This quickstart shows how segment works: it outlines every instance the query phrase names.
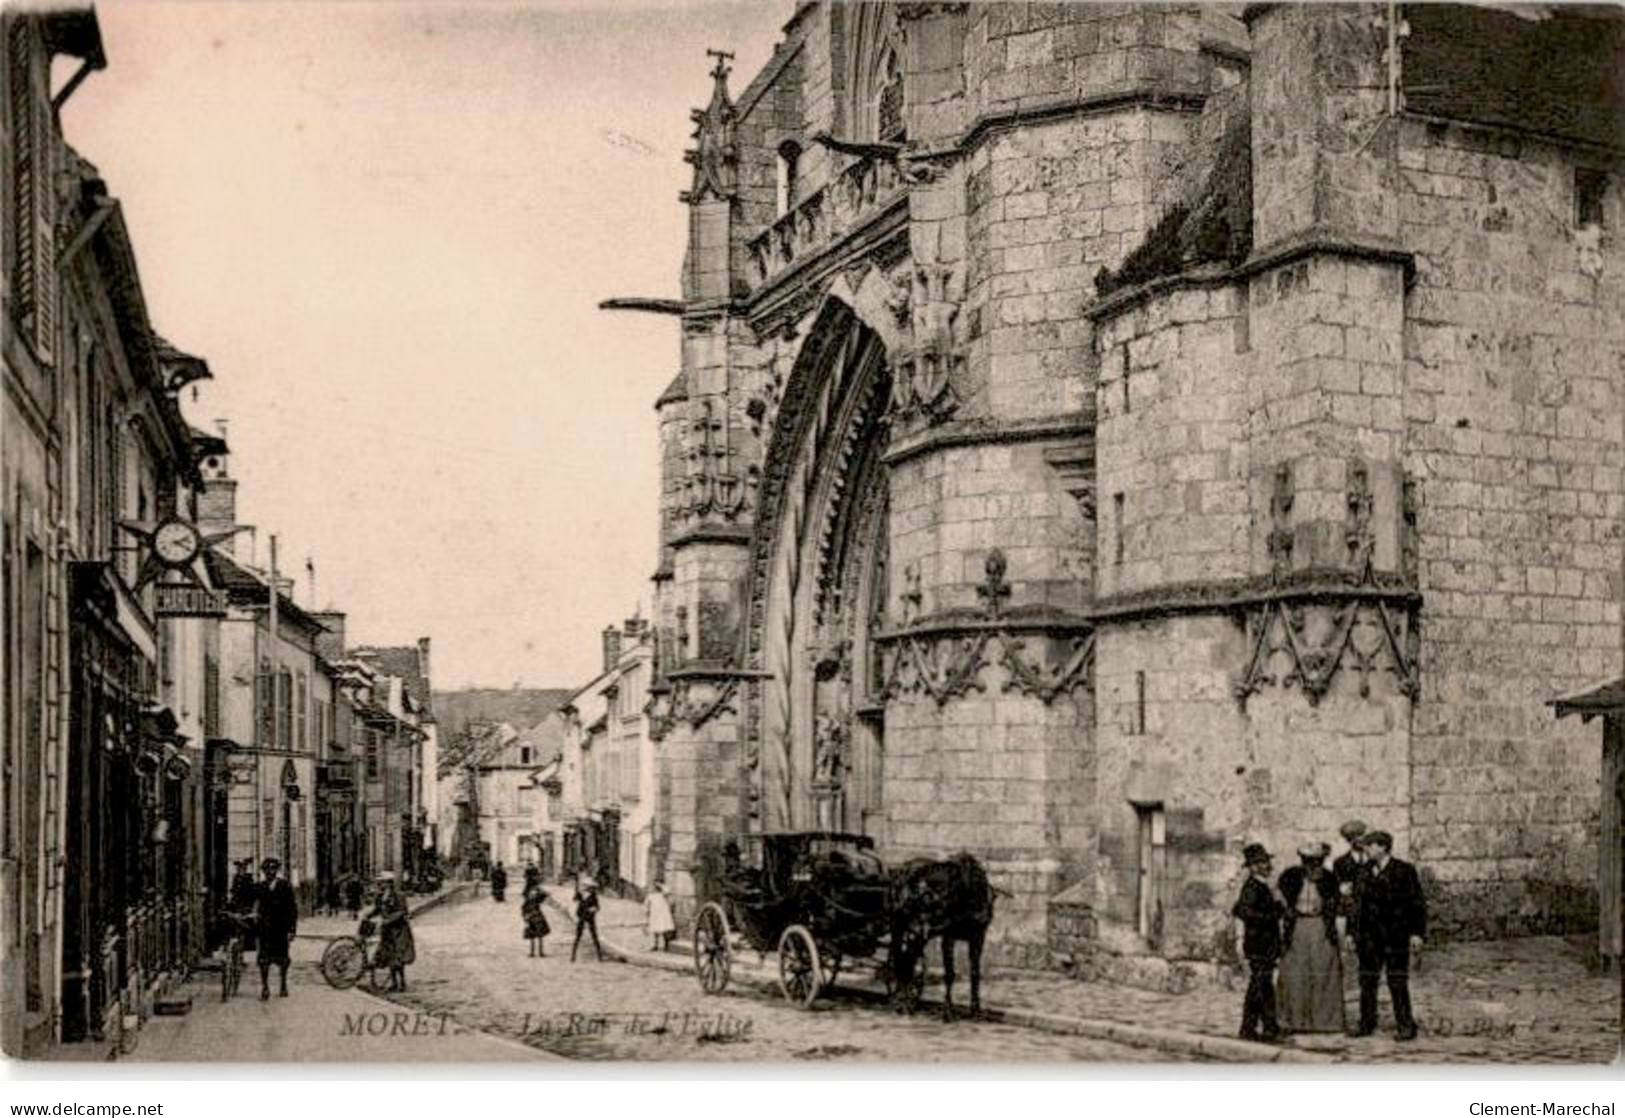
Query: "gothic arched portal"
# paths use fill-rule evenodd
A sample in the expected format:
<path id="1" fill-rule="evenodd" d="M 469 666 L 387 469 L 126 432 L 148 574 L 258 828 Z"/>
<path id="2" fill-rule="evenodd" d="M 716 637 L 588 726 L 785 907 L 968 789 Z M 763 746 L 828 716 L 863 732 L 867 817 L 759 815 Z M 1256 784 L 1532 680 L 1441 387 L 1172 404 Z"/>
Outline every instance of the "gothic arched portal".
<path id="1" fill-rule="evenodd" d="M 747 665 L 762 674 L 754 686 L 745 731 L 754 827 L 764 831 L 817 828 L 877 833 L 882 817 L 883 719 L 875 682 L 879 674 L 873 640 L 886 601 L 887 487 L 882 455 L 886 444 L 890 378 L 884 343 L 846 304 L 830 299 L 819 316 L 788 383 L 763 471 L 760 513 L 753 542 Z"/>

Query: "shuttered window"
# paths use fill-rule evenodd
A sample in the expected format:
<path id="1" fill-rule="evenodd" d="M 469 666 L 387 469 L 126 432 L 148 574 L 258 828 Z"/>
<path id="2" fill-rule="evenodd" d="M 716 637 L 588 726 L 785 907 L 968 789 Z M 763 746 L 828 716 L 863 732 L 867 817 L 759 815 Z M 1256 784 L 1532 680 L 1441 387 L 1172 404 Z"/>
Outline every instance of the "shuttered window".
<path id="1" fill-rule="evenodd" d="M 44 51 L 38 47 L 36 25 L 31 19 L 14 20 L 8 40 L 13 161 L 13 207 L 11 235 L 15 252 L 12 285 L 15 318 L 22 336 L 41 363 L 54 363 L 57 304 L 53 196 L 55 132 L 46 79 Z"/>

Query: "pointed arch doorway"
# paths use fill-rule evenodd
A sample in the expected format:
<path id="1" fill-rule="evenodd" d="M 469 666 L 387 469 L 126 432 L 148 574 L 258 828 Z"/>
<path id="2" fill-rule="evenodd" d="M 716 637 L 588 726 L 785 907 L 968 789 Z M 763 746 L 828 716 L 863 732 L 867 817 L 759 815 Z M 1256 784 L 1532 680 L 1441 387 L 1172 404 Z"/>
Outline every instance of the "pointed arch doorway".
<path id="1" fill-rule="evenodd" d="M 884 841 L 884 711 L 877 641 L 888 595 L 889 488 L 883 456 L 889 435 L 890 368 L 883 340 L 844 303 L 831 299 L 820 313 L 786 387 L 763 473 L 761 512 L 753 542 L 748 662 L 760 675 L 746 727 L 746 764 L 751 771 L 752 826 L 761 831 L 820 829 L 863 832 Z"/>

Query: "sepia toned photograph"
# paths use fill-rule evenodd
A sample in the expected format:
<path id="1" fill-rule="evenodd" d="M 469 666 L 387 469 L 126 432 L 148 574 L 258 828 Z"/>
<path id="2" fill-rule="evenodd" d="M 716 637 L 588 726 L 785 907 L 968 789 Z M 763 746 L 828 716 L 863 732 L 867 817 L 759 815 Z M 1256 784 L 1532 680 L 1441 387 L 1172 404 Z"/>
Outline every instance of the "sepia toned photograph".
<path id="1" fill-rule="evenodd" d="M 1238 1065 L 1300 1075 L 1518 1066 L 1615 1080 L 1625 1071 L 1625 6 L 1511 3 L 1052 3 L 819 0 L 120 0 L 0 6 L 4 56 L 0 884 L 0 1049 L 19 1066 L 527 1066 L 609 1061 L 849 1076 L 866 1067 Z"/>

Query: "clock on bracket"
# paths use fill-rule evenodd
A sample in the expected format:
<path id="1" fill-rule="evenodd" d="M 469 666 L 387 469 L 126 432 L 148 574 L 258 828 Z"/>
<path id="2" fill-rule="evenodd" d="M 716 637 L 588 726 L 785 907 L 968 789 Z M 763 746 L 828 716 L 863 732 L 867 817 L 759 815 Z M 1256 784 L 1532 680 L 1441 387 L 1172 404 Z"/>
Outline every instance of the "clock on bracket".
<path id="1" fill-rule="evenodd" d="M 170 569 L 185 569 L 198 558 L 202 548 L 202 540 L 196 528 L 190 523 L 177 519 L 169 519 L 158 525 L 152 535 L 152 545 L 153 551 L 160 563 Z"/>

